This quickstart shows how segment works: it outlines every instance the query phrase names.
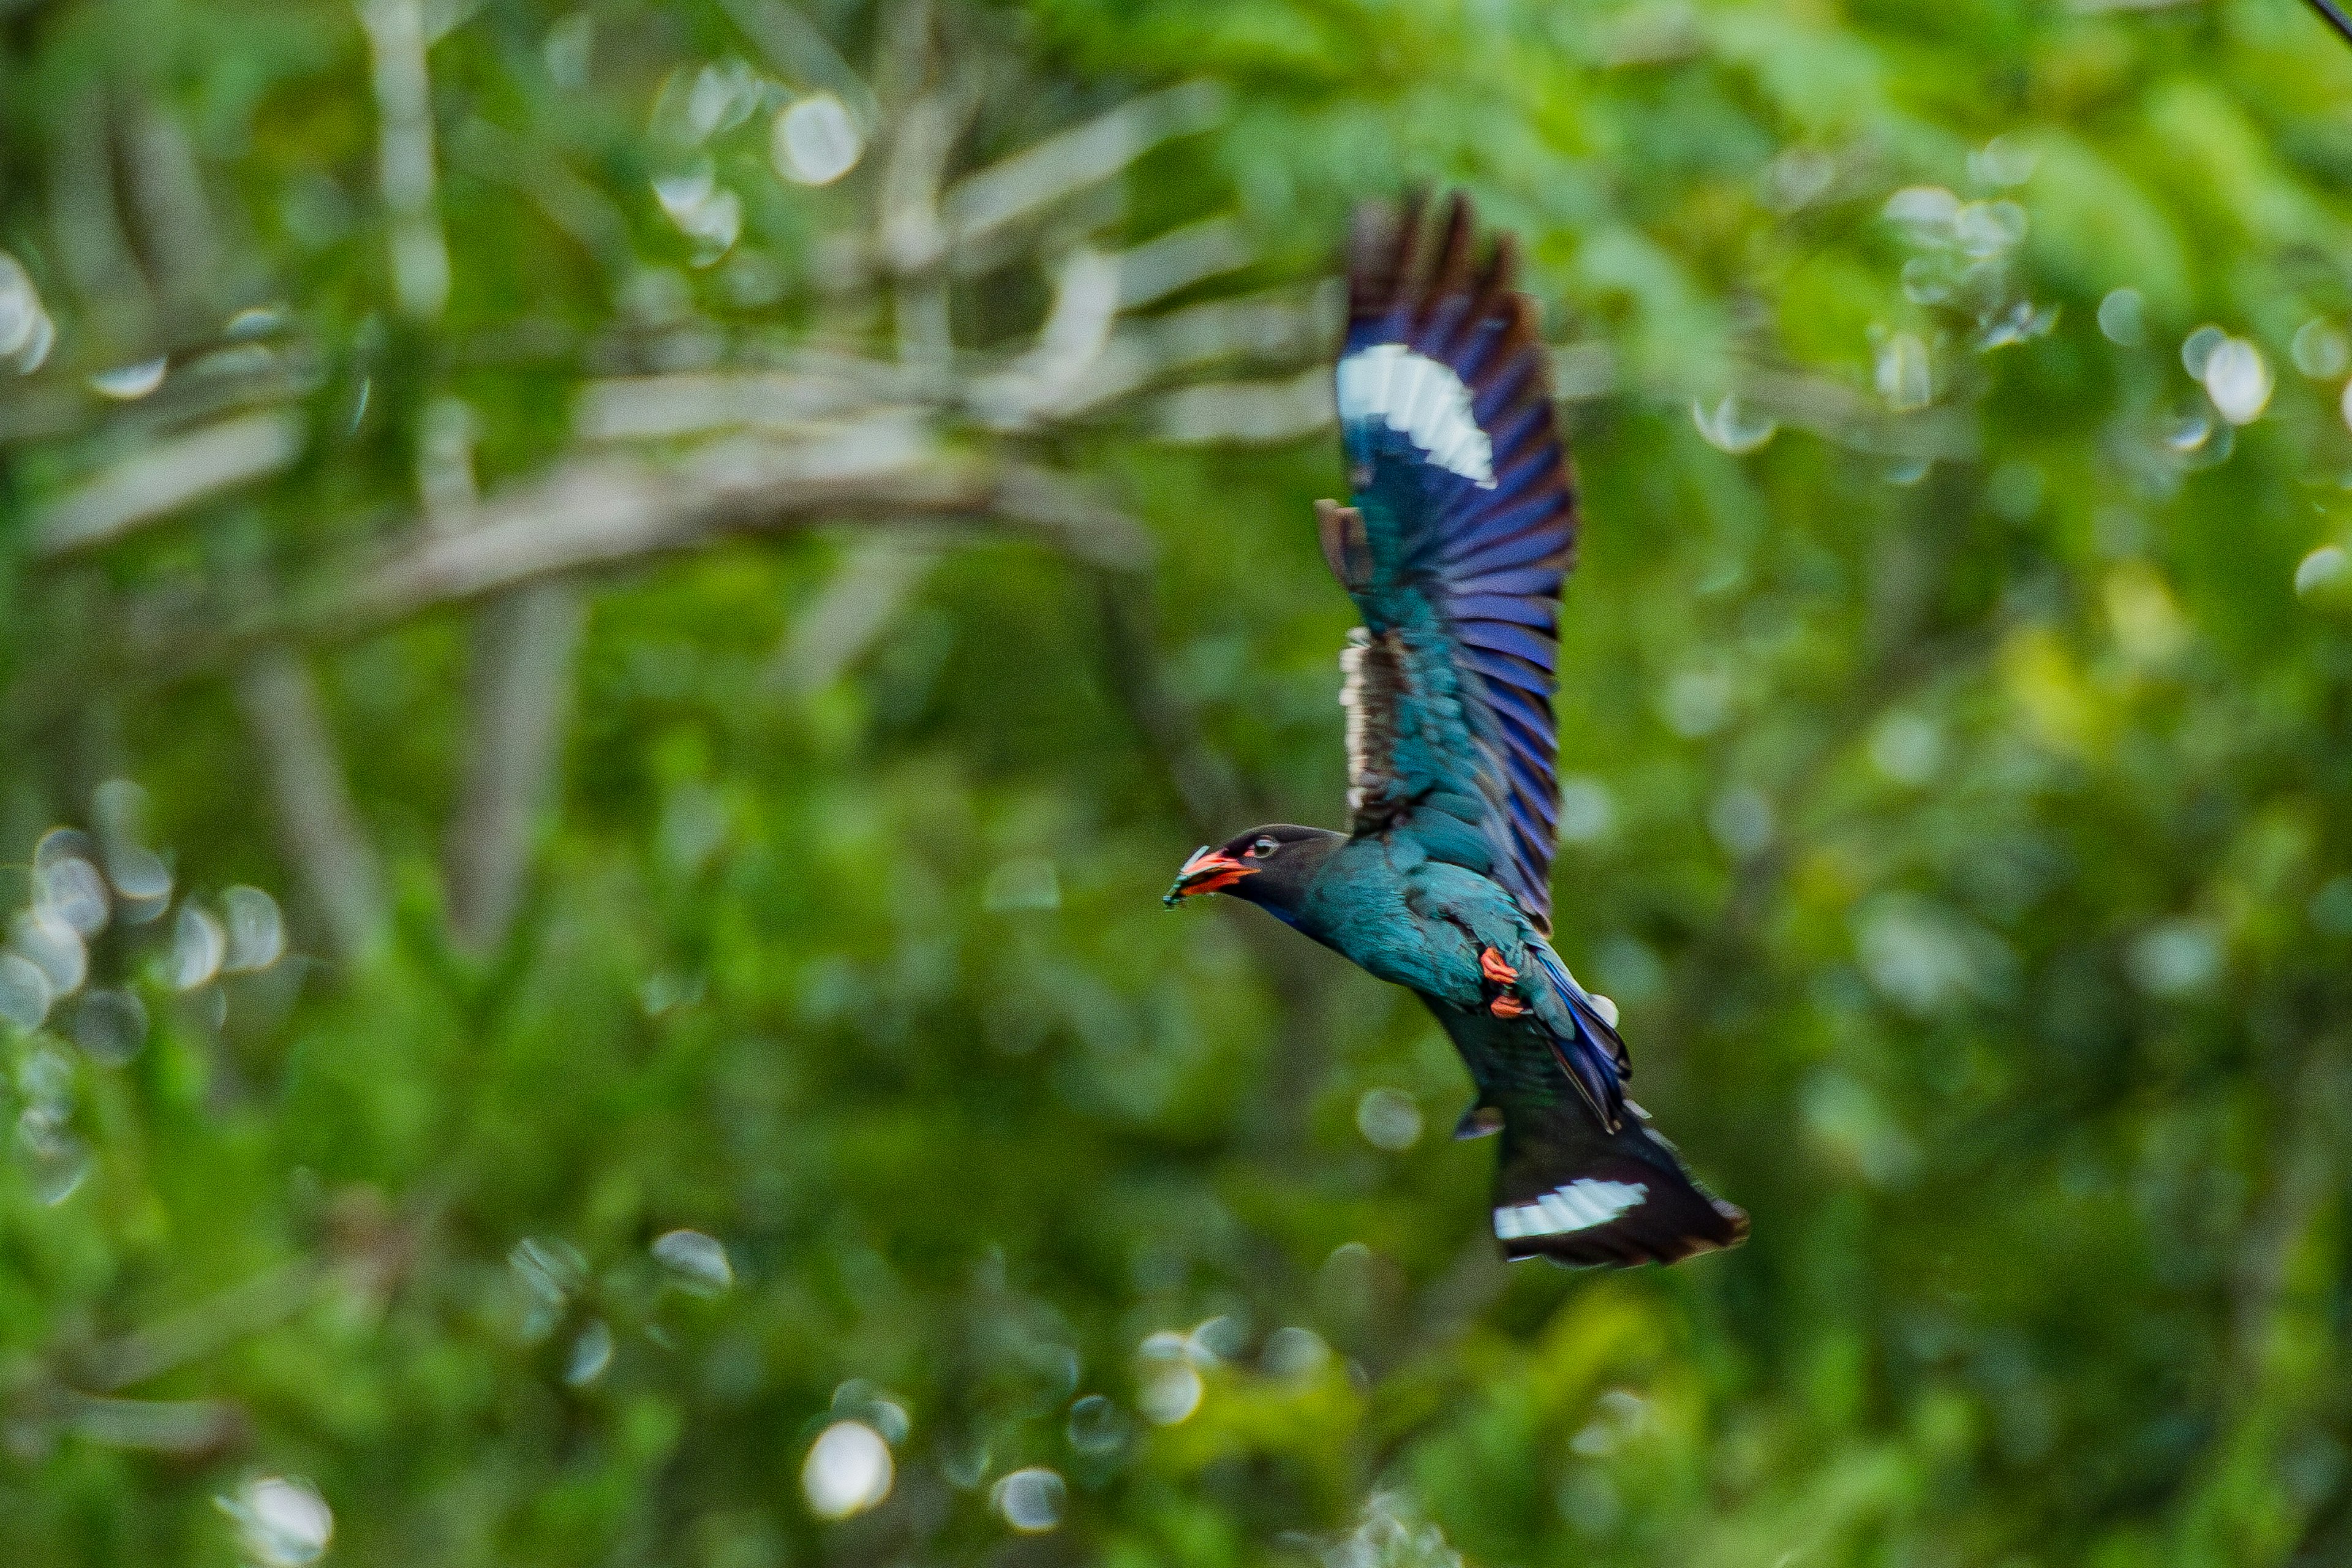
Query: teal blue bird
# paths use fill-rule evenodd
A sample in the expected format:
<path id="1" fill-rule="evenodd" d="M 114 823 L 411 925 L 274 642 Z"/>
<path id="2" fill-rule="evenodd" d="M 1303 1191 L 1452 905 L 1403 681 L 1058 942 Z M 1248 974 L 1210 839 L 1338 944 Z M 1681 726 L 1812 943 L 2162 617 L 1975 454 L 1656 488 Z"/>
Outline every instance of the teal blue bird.
<path id="1" fill-rule="evenodd" d="M 1337 365 L 1337 398 L 1353 505 L 1318 504 L 1323 553 L 1363 617 L 1343 655 L 1350 831 L 1285 825 L 1258 827 L 1188 858 L 1164 901 L 1221 891 L 1254 903 L 1371 973 L 1420 995 L 1458 1048 L 1476 1090 L 1456 1136 L 1502 1135 L 1491 1221 L 1506 1254 L 1580 1266 L 1669 1262 L 1742 1240 L 1748 1216 L 1706 1192 L 1623 1092 L 1632 1068 L 1610 1002 L 1581 988 L 1550 944 L 1550 879 L 1557 805 L 1555 693 L 1559 594 L 1577 543 L 1577 506 L 1568 455 L 1555 419 L 1533 301 L 1516 290 L 1514 246 L 1504 235 L 1478 259 L 1468 202 L 1455 195 L 1432 223 L 1416 199 L 1402 217 L 1379 206 L 1359 212 L 1350 243 L 1348 330 Z"/>

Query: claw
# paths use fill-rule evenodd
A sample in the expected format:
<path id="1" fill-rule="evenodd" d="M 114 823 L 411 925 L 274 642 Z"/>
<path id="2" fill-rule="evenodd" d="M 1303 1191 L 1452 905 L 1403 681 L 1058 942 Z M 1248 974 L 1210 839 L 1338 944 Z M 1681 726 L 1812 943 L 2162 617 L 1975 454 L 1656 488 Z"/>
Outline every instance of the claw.
<path id="1" fill-rule="evenodd" d="M 1514 995 L 1506 994 L 1496 998 L 1490 1005 L 1490 1013 L 1499 1018 L 1511 1018 L 1522 1016 L 1528 1010 L 1526 1005 Z"/>
<path id="2" fill-rule="evenodd" d="M 1482 951 L 1480 956 L 1481 970 L 1486 979 L 1498 984 L 1509 984 L 1517 980 L 1518 973 L 1505 961 L 1497 949 L 1488 946 Z"/>

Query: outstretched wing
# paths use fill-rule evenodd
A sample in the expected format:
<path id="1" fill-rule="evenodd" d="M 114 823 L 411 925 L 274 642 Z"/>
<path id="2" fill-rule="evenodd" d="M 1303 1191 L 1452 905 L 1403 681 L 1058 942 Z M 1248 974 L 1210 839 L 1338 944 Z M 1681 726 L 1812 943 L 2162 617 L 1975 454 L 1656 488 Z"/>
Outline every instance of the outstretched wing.
<path id="1" fill-rule="evenodd" d="M 1402 217 L 1379 207 L 1360 211 L 1350 248 L 1349 329 L 1337 372 L 1338 404 L 1355 505 L 1319 510 L 1325 553 L 1365 619 L 1347 655 L 1351 812 L 1356 832 L 1411 831 L 1433 856 L 1492 876 L 1547 931 L 1557 805 L 1555 691 L 1559 590 L 1573 556 L 1577 521 L 1569 458 L 1554 420 L 1533 302 L 1514 289 L 1514 248 L 1499 237 L 1482 264 L 1474 258 L 1470 205 L 1456 195 L 1432 225 L 1416 199 Z"/>

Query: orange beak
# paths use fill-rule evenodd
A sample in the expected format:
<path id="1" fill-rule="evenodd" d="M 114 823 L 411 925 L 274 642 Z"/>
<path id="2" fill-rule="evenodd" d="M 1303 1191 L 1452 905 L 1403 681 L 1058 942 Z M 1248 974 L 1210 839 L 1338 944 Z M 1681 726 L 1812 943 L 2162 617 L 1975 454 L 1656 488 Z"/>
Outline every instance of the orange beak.
<path id="1" fill-rule="evenodd" d="M 1217 850 L 1203 847 L 1193 853 L 1183 865 L 1173 885 L 1163 898 L 1163 906 L 1172 909 L 1183 899 L 1228 888 L 1244 877 L 1256 874 L 1259 868 Z"/>

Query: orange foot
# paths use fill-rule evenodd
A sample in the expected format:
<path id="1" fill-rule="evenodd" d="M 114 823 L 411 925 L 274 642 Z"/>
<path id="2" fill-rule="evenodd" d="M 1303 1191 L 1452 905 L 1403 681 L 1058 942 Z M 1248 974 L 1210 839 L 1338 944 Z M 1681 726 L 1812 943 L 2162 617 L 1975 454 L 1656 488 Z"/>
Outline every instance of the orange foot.
<path id="1" fill-rule="evenodd" d="M 1490 1005 L 1490 1011 L 1493 1016 L 1501 1018 L 1511 1018 L 1522 1016 L 1528 1011 L 1527 1005 L 1515 995 L 1506 993 L 1494 1000 Z"/>
<path id="2" fill-rule="evenodd" d="M 1496 948 L 1490 946 L 1484 949 L 1480 955 L 1480 967 L 1486 979 L 1498 984 L 1508 984 L 1517 979 L 1517 972 L 1508 964 Z"/>

